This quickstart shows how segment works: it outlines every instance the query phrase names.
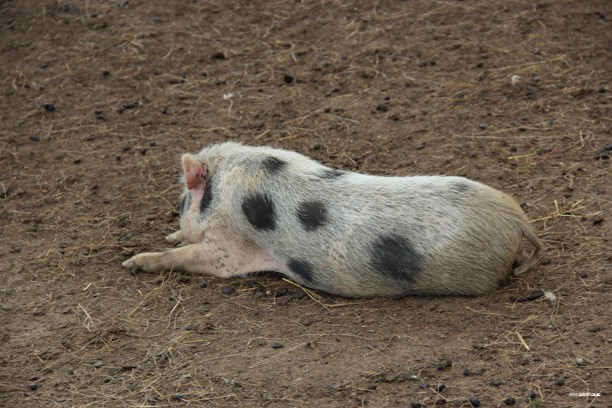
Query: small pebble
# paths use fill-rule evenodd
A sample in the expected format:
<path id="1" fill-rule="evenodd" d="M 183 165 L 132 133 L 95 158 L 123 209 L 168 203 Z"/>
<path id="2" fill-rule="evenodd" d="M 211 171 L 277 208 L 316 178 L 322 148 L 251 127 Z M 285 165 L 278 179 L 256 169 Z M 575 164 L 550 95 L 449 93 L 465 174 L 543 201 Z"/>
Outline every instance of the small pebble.
<path id="1" fill-rule="evenodd" d="M 172 400 L 176 401 L 180 401 L 183 397 L 183 395 L 179 393 L 174 393 L 171 397 Z"/>
<path id="2" fill-rule="evenodd" d="M 537 397 L 537 393 L 536 392 L 532 390 L 533 391 L 530 391 L 528 395 L 529 397 L 529 399 L 533 400 Z"/>
<path id="3" fill-rule="evenodd" d="M 451 360 L 447 358 L 445 358 L 439 362 L 435 364 L 435 368 L 440 371 L 443 370 L 449 369 L 451 368 L 453 364 Z"/>
<path id="4" fill-rule="evenodd" d="M 190 325 L 185 326 L 185 330 L 188 331 L 192 331 L 196 329 L 196 326 L 192 324 L 188 324 Z"/>
<path id="5" fill-rule="evenodd" d="M 505 404 L 508 405 L 514 405 L 516 401 L 514 397 L 508 396 L 504 401 Z"/>
<path id="6" fill-rule="evenodd" d="M 498 386 L 502 385 L 502 381 L 495 379 L 497 380 L 492 380 L 490 383 L 490 385 L 497 387 L 500 387 Z"/>
<path id="7" fill-rule="evenodd" d="M 396 381 L 398 377 L 397 374 L 393 373 L 390 373 L 389 375 L 388 373 L 384 379 L 384 382 L 392 382 Z"/>
<path id="8" fill-rule="evenodd" d="M 446 387 L 445 384 L 441 384 L 437 386 L 437 391 L 440 392 L 444 391 Z"/>
<path id="9" fill-rule="evenodd" d="M 479 407 L 481 404 L 480 400 L 476 398 L 471 398 L 467 401 L 474 407 Z"/>
<path id="10" fill-rule="evenodd" d="M 521 360 L 521 364 L 526 364 L 532 361 L 533 359 L 533 355 L 529 353 L 524 353 L 522 356 Z"/>
<path id="11" fill-rule="evenodd" d="M 561 377 L 557 379 L 554 384 L 558 386 L 563 386 L 565 383 L 565 379 L 562 377 Z"/>
<path id="12" fill-rule="evenodd" d="M 208 282 L 204 277 L 203 279 L 202 277 L 198 279 L 198 285 L 200 288 L 204 288 L 208 287 Z"/>
<path id="13" fill-rule="evenodd" d="M 43 106 L 46 111 L 51 112 L 55 111 L 55 107 L 53 103 L 45 103 Z"/>
<path id="14" fill-rule="evenodd" d="M 236 291 L 234 287 L 228 286 L 223 289 L 223 294 L 228 296 L 232 295 L 236 293 Z"/>
<path id="15" fill-rule="evenodd" d="M 32 135 L 31 138 L 32 141 L 37 142 L 40 140 L 39 136 L 37 135 Z"/>
<path id="16" fill-rule="evenodd" d="M 283 79 L 285 83 L 290 84 L 294 81 L 294 77 L 292 75 L 286 74 L 285 74 Z"/>
<path id="17" fill-rule="evenodd" d="M 583 358 L 580 357 L 575 359 L 575 364 L 578 366 L 585 366 L 589 363 Z"/>
<path id="18" fill-rule="evenodd" d="M 154 141 L 150 141 L 149 144 L 149 146 L 154 147 L 156 146 L 156 142 Z"/>
<path id="19" fill-rule="evenodd" d="M 380 104 L 376 106 L 376 110 L 382 112 L 387 112 L 389 107 L 383 104 Z"/>
<path id="20" fill-rule="evenodd" d="M 463 370 L 463 375 L 465 376 L 469 376 L 471 374 L 469 369 L 467 368 Z"/>
<path id="21" fill-rule="evenodd" d="M 286 286 L 282 286 L 276 290 L 274 296 L 274 297 L 278 298 L 279 297 L 284 296 L 288 294 L 288 289 Z"/>
<path id="22" fill-rule="evenodd" d="M 593 325 L 588 328 L 589 333 L 590 332 L 597 332 L 601 330 L 600 326 L 598 325 Z"/>
<path id="23" fill-rule="evenodd" d="M 273 342 L 271 345 L 272 348 L 275 349 L 279 349 L 284 347 L 285 346 L 281 343 L 277 342 Z"/>
<path id="24" fill-rule="evenodd" d="M 422 406 L 422 404 L 418 402 L 412 402 L 411 404 L 411 408 L 421 408 Z"/>
<path id="25" fill-rule="evenodd" d="M 224 53 L 220 52 L 217 52 L 212 55 L 212 58 L 218 60 L 222 60 L 226 59 L 226 55 Z"/>
<path id="26" fill-rule="evenodd" d="M 39 385 L 35 383 L 31 383 L 30 385 L 29 383 L 29 389 L 35 391 L 33 390 L 37 390 L 39 387 Z"/>
<path id="27" fill-rule="evenodd" d="M 196 309 L 198 312 L 205 313 L 209 312 L 211 309 L 211 305 L 207 304 L 205 304 L 200 306 Z"/>
<path id="28" fill-rule="evenodd" d="M 106 383 L 104 384 L 111 382 L 111 378 L 107 377 L 103 379 L 103 383 Z"/>
<path id="29" fill-rule="evenodd" d="M 145 154 L 146 156 L 147 150 L 146 148 L 142 148 L 139 150 L 141 154 L 142 155 L 144 156 Z"/>
<path id="30" fill-rule="evenodd" d="M 479 127 L 481 130 L 485 130 L 487 126 L 484 124 L 480 124 Z"/>

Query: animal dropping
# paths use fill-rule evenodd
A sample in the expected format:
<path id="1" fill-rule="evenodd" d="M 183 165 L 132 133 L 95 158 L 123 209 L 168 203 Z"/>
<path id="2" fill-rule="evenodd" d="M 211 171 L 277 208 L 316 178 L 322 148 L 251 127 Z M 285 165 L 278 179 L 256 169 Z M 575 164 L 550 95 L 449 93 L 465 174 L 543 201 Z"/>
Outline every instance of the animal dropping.
<path id="1" fill-rule="evenodd" d="M 334 170 L 295 152 L 267 147 L 251 147 L 232 142 L 207 146 L 196 155 L 186 154 L 182 156 L 184 190 L 180 198 L 180 229 L 165 238 L 172 243 L 180 243 L 179 247 L 163 252 L 139 254 L 124 262 L 123 266 L 151 272 L 170 269 L 229 278 L 258 271 L 276 271 L 307 287 L 342 296 L 361 297 L 410 295 L 478 295 L 493 291 L 513 273 L 520 274 L 528 270 L 540 254 L 542 247 L 519 204 L 509 196 L 484 184 L 461 177 L 438 176 L 386 177 Z M 525 256 L 524 245 L 525 238 L 535 249 Z"/>

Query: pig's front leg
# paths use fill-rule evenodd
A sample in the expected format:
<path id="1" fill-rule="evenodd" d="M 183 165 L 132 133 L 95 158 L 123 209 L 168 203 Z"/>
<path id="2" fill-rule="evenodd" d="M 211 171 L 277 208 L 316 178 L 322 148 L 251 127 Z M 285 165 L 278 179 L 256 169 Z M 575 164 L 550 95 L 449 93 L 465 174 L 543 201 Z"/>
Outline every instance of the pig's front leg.
<path id="1" fill-rule="evenodd" d="M 261 271 L 280 271 L 282 266 L 266 251 L 245 240 L 214 240 L 206 237 L 202 242 L 187 245 L 163 252 L 139 254 L 122 263 L 125 268 L 141 269 L 148 272 L 154 272 L 164 270 L 179 270 L 191 273 L 212 275 L 222 277 L 228 277 Z"/>

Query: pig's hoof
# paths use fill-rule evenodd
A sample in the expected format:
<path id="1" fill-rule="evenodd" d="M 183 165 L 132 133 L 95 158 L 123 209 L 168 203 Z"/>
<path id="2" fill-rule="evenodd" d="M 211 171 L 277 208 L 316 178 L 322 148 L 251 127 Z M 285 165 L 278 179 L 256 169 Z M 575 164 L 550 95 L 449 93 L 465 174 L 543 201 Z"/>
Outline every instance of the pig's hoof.
<path id="1" fill-rule="evenodd" d="M 129 269 L 135 269 L 136 267 L 134 260 L 134 258 L 130 258 L 122 263 L 122 266 Z"/>

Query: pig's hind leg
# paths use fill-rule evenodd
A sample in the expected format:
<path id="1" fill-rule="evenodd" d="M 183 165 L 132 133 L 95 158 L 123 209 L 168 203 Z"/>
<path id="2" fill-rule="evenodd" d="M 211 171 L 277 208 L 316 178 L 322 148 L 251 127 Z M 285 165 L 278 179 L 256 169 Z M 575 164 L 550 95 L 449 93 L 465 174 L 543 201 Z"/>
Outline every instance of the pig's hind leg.
<path id="1" fill-rule="evenodd" d="M 139 269 L 149 272 L 154 272 L 164 270 L 178 270 L 198 274 L 207 274 L 226 278 L 253 272 L 266 271 L 281 271 L 281 266 L 269 253 L 249 241 L 238 239 L 234 240 L 220 239 L 215 240 L 207 236 L 202 242 L 190 244 L 163 252 L 139 254 L 122 263 L 124 267 L 132 269 Z"/>

